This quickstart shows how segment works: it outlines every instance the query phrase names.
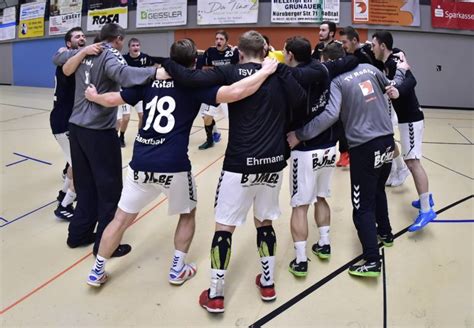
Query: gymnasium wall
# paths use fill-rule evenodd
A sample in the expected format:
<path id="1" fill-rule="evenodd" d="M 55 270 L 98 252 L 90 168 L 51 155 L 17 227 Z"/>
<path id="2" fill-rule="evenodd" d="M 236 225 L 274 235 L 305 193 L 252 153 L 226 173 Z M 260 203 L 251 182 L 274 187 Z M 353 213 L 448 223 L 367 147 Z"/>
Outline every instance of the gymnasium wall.
<path id="1" fill-rule="evenodd" d="M 369 39 L 376 28 L 389 29 L 393 33 L 396 46 L 406 51 L 408 57 L 418 81 L 417 92 L 421 104 L 425 106 L 474 108 L 474 98 L 472 78 L 474 74 L 474 32 L 432 28 L 430 6 L 423 0 L 421 6 L 421 27 L 410 27 L 359 25 L 355 26 L 362 35 L 362 42 L 367 35 Z M 196 2 L 188 6 L 188 25 L 182 27 L 151 29 L 135 29 L 135 11 L 129 11 L 129 27 L 127 37 L 138 37 L 142 42 L 142 51 L 157 56 L 167 56 L 170 46 L 175 39 L 183 37 L 193 37 L 199 48 L 204 49 L 213 45 L 214 33 L 217 29 L 223 28 L 230 33 L 230 42 L 235 45 L 241 32 L 250 29 L 257 29 L 270 37 L 272 45 L 280 50 L 286 37 L 299 34 L 305 36 L 314 44 L 318 39 L 318 24 L 274 24 L 270 23 L 271 2 L 260 0 L 259 15 L 259 23 L 242 26 L 198 26 L 196 22 Z M 54 71 L 51 64 L 51 57 L 57 48 L 62 45 L 62 38 L 53 38 L 46 37 L 32 41 L 15 41 L 7 43 L 0 43 L 0 56 L 2 63 L 0 70 L 0 83 L 34 86 L 53 87 L 53 80 Z M 351 25 L 351 1 L 341 0 L 341 16 L 339 26 Z M 86 30 L 86 17 L 82 18 L 82 27 Z M 8 63 L 10 58 L 13 67 L 5 67 L 4 62 Z M 94 32 L 86 32 L 91 42 Z M 27 77 L 32 71 L 36 72 L 34 77 Z M 48 30 L 48 21 L 44 30 Z M 18 54 L 22 59 L 15 59 Z M 29 53 L 29 58 L 24 57 Z"/>

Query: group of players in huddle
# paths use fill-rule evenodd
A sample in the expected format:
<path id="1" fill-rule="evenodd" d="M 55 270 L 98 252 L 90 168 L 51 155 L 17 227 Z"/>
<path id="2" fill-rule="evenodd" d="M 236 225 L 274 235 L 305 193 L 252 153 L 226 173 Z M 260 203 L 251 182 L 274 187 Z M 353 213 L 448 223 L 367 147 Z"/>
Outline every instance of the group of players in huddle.
<path id="1" fill-rule="evenodd" d="M 257 31 L 248 31 L 241 35 L 237 47 L 229 47 L 227 32 L 216 32 L 215 45 L 200 56 L 192 39 L 177 40 L 172 44 L 169 59 L 160 58 L 161 68 L 154 67 L 154 58 L 140 52 L 140 41 L 134 38 L 129 41 L 130 54 L 120 55 L 126 34 L 118 24 L 107 24 L 101 30 L 98 43 L 85 46 L 85 36 L 80 28 L 71 29 L 65 37 L 66 46 L 54 55 L 57 84 L 51 122 L 53 132 L 74 169 L 69 171 L 56 216 L 70 220 L 67 245 L 75 247 L 94 243 L 95 263 L 86 281 L 89 285 L 99 287 L 107 281 L 105 266 L 108 259 L 127 255 L 132 246 L 120 243 L 125 231 L 137 217 L 139 212 L 162 193 L 168 197 L 168 215 L 180 215 L 174 238 L 175 249 L 169 273 L 169 283 L 180 285 L 195 275 L 197 267 L 185 261 L 195 232 L 196 188 L 187 152 L 192 125 L 199 112 L 203 114 L 207 141 L 199 149 L 208 149 L 221 139 L 213 116 L 228 109 L 229 135 L 224 161 L 215 196 L 215 231 L 211 246 L 211 286 L 200 294 L 199 304 L 211 313 L 224 312 L 224 282 L 231 255 L 232 235 L 236 227 L 243 224 L 252 205 L 262 272 L 257 275 L 255 283 L 264 302 L 276 299 L 274 278 L 277 238 L 271 222 L 280 216 L 279 199 L 284 167 L 290 162 L 291 229 L 296 255 L 289 265 L 289 271 L 297 277 L 306 276 L 308 271 L 307 249 L 309 205 L 314 204 L 314 216 L 321 238 L 310 248 L 321 260 L 330 258 L 330 208 L 325 198 L 330 197 L 331 180 L 336 164 L 336 144 L 347 142 L 347 147 L 341 154 L 350 165 L 353 218 L 363 250 L 364 262 L 351 266 L 349 274 L 373 278 L 380 275 L 381 267 L 378 239 L 386 246 L 393 246 L 393 238 L 384 186 L 401 184 L 410 171 L 420 198 L 411 204 L 420 211 L 408 231 L 418 231 L 435 218 L 433 199 L 428 189 L 428 178 L 420 162 L 423 127 L 423 116 L 415 92 L 416 81 L 402 51 L 393 48 L 393 37 L 389 31 L 376 31 L 370 43 L 360 44 L 358 32 L 350 26 L 340 30 L 341 42 L 335 41 L 336 27 L 333 22 L 323 22 L 320 27 L 320 41 L 313 50 L 309 41 L 301 36 L 288 37 L 280 54 L 270 47 L 269 42 Z M 120 145 L 124 146 L 123 131 L 119 140 L 116 130 L 117 113 L 123 105 L 141 107 L 143 112 L 127 173 L 122 185 Z M 393 141 L 393 112 L 398 116 L 401 152 Z M 75 212 L 71 205 L 78 194 Z M 270 57 L 284 59 L 283 65 Z"/>

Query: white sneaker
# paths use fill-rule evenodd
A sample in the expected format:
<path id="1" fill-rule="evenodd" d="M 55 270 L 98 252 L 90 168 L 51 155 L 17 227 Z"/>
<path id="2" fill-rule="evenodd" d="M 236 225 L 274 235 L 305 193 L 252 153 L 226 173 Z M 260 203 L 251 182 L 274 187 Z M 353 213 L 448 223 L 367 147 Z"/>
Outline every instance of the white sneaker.
<path id="1" fill-rule="evenodd" d="M 172 269 L 173 268 L 170 269 L 169 278 L 169 282 L 174 285 L 182 285 L 185 281 L 190 279 L 196 275 L 197 269 L 196 265 L 193 263 L 189 263 L 191 264 L 185 264 L 182 269 L 178 272 Z"/>
<path id="2" fill-rule="evenodd" d="M 401 185 L 405 182 L 406 178 L 410 175 L 410 172 L 408 168 L 406 167 L 403 168 L 398 170 L 397 171 L 394 178 L 392 180 L 392 187 L 396 187 Z"/>
<path id="3" fill-rule="evenodd" d="M 98 274 L 93 270 L 92 269 L 89 275 L 88 274 L 87 284 L 93 287 L 100 287 L 108 280 L 108 276 L 106 272 L 101 273 L 103 274 Z"/>
<path id="4" fill-rule="evenodd" d="M 393 170 L 393 165 L 389 175 L 385 184 L 385 186 L 392 186 L 392 183 L 394 178 L 396 174 L 396 170 L 394 168 Z"/>

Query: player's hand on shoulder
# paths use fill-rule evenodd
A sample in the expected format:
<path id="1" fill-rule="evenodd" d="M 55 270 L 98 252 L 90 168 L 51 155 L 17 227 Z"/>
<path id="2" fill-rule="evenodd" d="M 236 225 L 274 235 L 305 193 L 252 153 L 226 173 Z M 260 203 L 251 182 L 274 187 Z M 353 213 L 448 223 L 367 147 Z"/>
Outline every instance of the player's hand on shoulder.
<path id="1" fill-rule="evenodd" d="M 166 71 L 164 68 L 159 68 L 156 70 L 155 79 L 158 80 L 164 80 L 171 79 L 171 77 Z"/>
<path id="2" fill-rule="evenodd" d="M 102 43 L 101 42 L 99 43 L 95 43 L 87 46 L 83 48 L 83 50 L 86 54 L 87 55 L 97 55 L 101 53 L 103 49 L 102 47 Z"/>
<path id="3" fill-rule="evenodd" d="M 300 142 L 300 141 L 297 137 L 295 131 L 291 131 L 287 133 L 287 141 L 291 149 L 292 149 L 297 146 Z"/>
<path id="4" fill-rule="evenodd" d="M 409 70 L 410 68 L 410 67 L 406 59 L 406 57 L 404 53 L 402 52 L 397 53 L 392 55 L 395 56 L 399 58 L 399 60 L 397 63 L 397 68 L 406 69 L 404 70 Z"/>
<path id="5" fill-rule="evenodd" d="M 262 69 L 261 69 L 265 74 L 269 75 L 273 74 L 276 70 L 278 66 L 278 61 L 274 58 L 272 58 L 266 57 L 262 63 Z"/>

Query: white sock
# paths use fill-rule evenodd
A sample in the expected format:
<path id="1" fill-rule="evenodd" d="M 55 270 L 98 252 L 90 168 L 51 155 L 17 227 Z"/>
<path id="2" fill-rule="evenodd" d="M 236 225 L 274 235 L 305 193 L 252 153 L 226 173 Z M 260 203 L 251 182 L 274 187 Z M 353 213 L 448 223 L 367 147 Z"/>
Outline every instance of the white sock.
<path id="1" fill-rule="evenodd" d="M 429 203 L 429 199 L 430 193 L 428 192 L 421 194 L 418 196 L 420 197 L 421 211 L 426 213 L 430 211 L 431 207 Z"/>
<path id="2" fill-rule="evenodd" d="M 394 163 L 395 162 L 398 169 L 405 169 L 406 167 L 406 165 L 403 159 L 403 157 L 404 156 L 400 155 L 394 159 Z"/>
<path id="3" fill-rule="evenodd" d="M 213 133 L 218 133 L 219 132 L 216 123 L 213 127 Z"/>
<path id="4" fill-rule="evenodd" d="M 171 269 L 175 271 L 176 272 L 180 272 L 182 269 L 185 263 L 185 260 L 187 253 L 182 252 L 178 250 L 175 250 L 171 266 Z"/>
<path id="5" fill-rule="evenodd" d="M 307 261 L 306 250 L 306 241 L 301 241 L 297 242 L 294 242 L 294 246 L 296 254 L 296 262 L 298 263 L 305 262 Z"/>
<path id="6" fill-rule="evenodd" d="M 102 275 L 105 271 L 105 266 L 107 259 L 104 258 L 97 254 L 96 260 L 94 265 L 92 269 L 97 275 Z"/>
<path id="7" fill-rule="evenodd" d="M 321 226 L 323 227 L 319 227 L 320 236 L 319 243 L 318 241 L 319 246 L 329 245 L 330 244 L 329 235 L 330 230 L 330 226 Z"/>
<path id="8" fill-rule="evenodd" d="M 225 276 L 226 270 L 211 269 L 211 282 L 210 286 L 209 297 L 212 298 L 219 296 L 224 296 L 224 292 Z"/>
<path id="9" fill-rule="evenodd" d="M 274 284 L 274 280 L 275 256 L 268 256 L 266 257 L 261 257 L 260 259 L 262 267 L 262 274 L 260 280 L 261 285 L 264 286 L 269 286 L 273 284 Z"/>
<path id="10" fill-rule="evenodd" d="M 68 191 L 70 183 L 71 183 L 71 179 L 70 179 L 66 176 L 64 180 L 63 186 L 61 190 L 65 193 Z"/>
<path id="11" fill-rule="evenodd" d="M 61 206 L 66 207 L 72 203 L 75 199 L 76 197 L 76 193 L 69 189 L 68 189 L 64 198 L 62 202 L 61 201 Z"/>

